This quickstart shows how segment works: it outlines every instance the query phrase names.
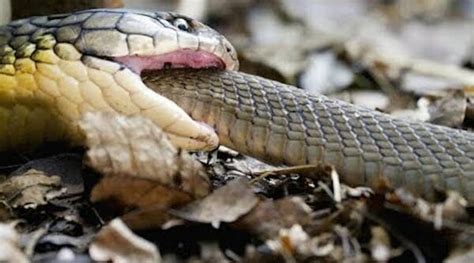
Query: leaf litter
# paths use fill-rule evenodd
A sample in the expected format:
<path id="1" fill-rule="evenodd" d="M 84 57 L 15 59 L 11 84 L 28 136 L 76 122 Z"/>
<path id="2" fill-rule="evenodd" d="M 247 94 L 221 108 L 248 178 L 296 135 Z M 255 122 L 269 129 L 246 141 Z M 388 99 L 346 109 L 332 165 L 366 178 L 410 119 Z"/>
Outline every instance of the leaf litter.
<path id="1" fill-rule="evenodd" d="M 3 201 L 7 203 L 13 208 L 22 207 L 28 209 L 34 209 L 41 205 L 45 205 L 50 200 L 63 194 L 65 189 L 62 189 L 61 184 L 61 179 L 57 176 L 49 176 L 44 174 L 43 172 L 32 169 L 27 171 L 23 174 L 17 176 L 13 176 L 0 183 L 0 196 Z"/>

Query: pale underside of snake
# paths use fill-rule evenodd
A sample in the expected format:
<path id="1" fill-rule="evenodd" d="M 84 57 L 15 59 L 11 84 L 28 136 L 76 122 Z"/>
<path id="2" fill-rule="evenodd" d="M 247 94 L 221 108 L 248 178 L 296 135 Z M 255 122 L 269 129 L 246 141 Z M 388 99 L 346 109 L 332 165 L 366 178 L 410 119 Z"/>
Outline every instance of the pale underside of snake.
<path id="1" fill-rule="evenodd" d="M 468 132 L 427 124 L 394 119 L 387 115 L 320 96 L 313 96 L 293 87 L 261 78 L 237 72 L 238 62 L 235 50 L 225 38 L 210 28 L 192 19 L 172 13 L 119 10 L 88 10 L 70 14 L 36 17 L 12 22 L 0 28 L 0 150 L 29 148 L 46 141 L 66 140 L 78 144 L 82 143 L 83 137 L 78 127 L 78 121 L 86 112 L 114 112 L 125 115 L 139 115 L 150 119 L 164 130 L 175 145 L 190 150 L 211 150 L 220 143 L 241 152 L 272 163 L 293 165 L 304 164 L 333 164 L 344 180 L 351 185 L 371 185 L 383 177 L 395 187 L 403 186 L 427 198 L 433 198 L 437 190 L 456 190 L 474 204 L 474 135 Z M 205 69 L 210 67 L 215 70 L 183 70 L 179 68 Z"/>

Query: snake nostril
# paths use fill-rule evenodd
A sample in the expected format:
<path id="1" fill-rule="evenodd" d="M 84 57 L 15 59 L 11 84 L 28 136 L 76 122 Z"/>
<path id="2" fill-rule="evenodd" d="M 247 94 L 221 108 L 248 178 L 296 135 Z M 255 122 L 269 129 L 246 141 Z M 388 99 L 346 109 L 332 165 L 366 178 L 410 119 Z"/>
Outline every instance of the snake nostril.
<path id="1" fill-rule="evenodd" d="M 232 49 L 228 46 L 226 46 L 226 51 L 229 53 L 233 52 L 232 51 Z"/>

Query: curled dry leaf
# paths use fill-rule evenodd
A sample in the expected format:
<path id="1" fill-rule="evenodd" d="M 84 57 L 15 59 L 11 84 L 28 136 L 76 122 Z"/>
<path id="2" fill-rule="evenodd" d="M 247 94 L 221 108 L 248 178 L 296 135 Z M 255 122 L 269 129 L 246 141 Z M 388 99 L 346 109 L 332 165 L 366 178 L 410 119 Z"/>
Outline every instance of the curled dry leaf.
<path id="1" fill-rule="evenodd" d="M 119 219 L 115 219 L 106 226 L 102 228 L 95 238 L 89 249 L 89 253 L 92 259 L 96 261 L 129 262 L 161 262 L 161 258 L 158 250 L 155 245 L 144 239 L 136 235 Z"/>
<path id="2" fill-rule="evenodd" d="M 83 176 L 85 176 L 82 163 L 82 155 L 73 153 L 65 153 L 38 159 L 34 159 L 24 164 L 14 171 L 13 171 L 11 175 L 19 175 L 23 174 L 29 170 L 33 169 L 41 171 L 47 174 L 56 175 L 61 178 L 61 183 L 67 190 L 66 194 L 71 195 L 76 195 L 81 194 L 84 190 L 84 185 Z"/>
<path id="3" fill-rule="evenodd" d="M 87 164 L 106 176 L 102 180 L 92 191 L 91 198 L 92 202 L 103 202 L 114 205 L 113 210 L 118 213 L 151 206 L 160 206 L 164 208 L 184 204 L 194 199 L 207 195 L 209 191 L 209 182 L 202 166 L 184 151 L 177 150 L 169 141 L 164 133 L 150 120 L 138 117 L 128 117 L 106 113 L 86 114 L 80 125 L 86 136 L 89 149 L 87 153 Z"/>
<path id="4" fill-rule="evenodd" d="M 210 223 L 217 227 L 220 222 L 233 222 L 246 214 L 258 203 L 259 199 L 253 192 L 246 179 L 238 179 L 230 182 L 226 185 L 218 189 L 204 199 L 196 201 L 178 210 L 172 212 L 172 214 L 187 220 L 204 223 Z"/>
<path id="5" fill-rule="evenodd" d="M 23 252 L 19 247 L 19 242 L 20 238 L 18 234 L 12 225 L 6 224 L 0 224 L 0 241 L 1 245 L 0 254 L 0 261 L 3 262 L 19 262 L 17 263 L 29 262 L 26 256 Z"/>
<path id="6" fill-rule="evenodd" d="M 86 136 L 86 143 L 89 148 L 87 155 L 87 163 L 98 171 L 106 175 L 119 175 L 130 176 L 154 180 L 160 184 L 184 191 L 198 197 L 207 195 L 209 188 L 208 180 L 201 165 L 184 152 L 176 149 L 170 142 L 162 131 L 150 120 L 139 117 L 128 117 L 116 114 L 106 113 L 88 113 L 79 124 Z"/>
<path id="7" fill-rule="evenodd" d="M 0 184 L 0 195 L 2 199 L 7 201 L 13 208 L 21 207 L 28 208 L 35 208 L 40 205 L 46 205 L 47 201 L 61 195 L 61 179 L 57 176 L 48 176 L 42 172 L 32 169 L 21 175 L 16 176 L 12 176 Z"/>

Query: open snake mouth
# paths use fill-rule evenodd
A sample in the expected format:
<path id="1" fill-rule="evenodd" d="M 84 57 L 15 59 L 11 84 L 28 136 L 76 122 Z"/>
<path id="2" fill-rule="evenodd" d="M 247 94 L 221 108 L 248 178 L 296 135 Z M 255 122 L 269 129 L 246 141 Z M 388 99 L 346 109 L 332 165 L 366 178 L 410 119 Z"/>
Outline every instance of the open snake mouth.
<path id="1" fill-rule="evenodd" d="M 212 53 L 204 51 L 196 51 L 188 49 L 179 50 L 159 55 L 145 56 L 135 56 L 137 55 L 117 57 L 114 60 L 123 64 L 136 73 L 140 74 L 145 70 L 155 70 L 179 68 L 191 68 L 195 69 L 210 68 L 225 69 L 226 67 L 222 59 Z"/>
<path id="2" fill-rule="evenodd" d="M 217 135 L 212 127 L 203 122 L 193 120 L 186 112 L 173 102 L 162 95 L 159 96 L 167 100 L 162 99 L 160 105 L 160 116 L 156 122 L 168 136 L 175 145 L 188 150 L 210 150 L 217 147 L 219 141 Z M 186 49 L 180 49 L 175 51 L 158 55 L 134 55 L 118 57 L 112 59 L 121 64 L 136 74 L 140 76 L 145 72 L 156 72 L 169 69 L 178 69 L 182 68 L 193 69 L 203 69 L 207 68 L 224 69 L 235 65 L 225 63 L 224 60 L 217 55 L 207 51 Z"/>

